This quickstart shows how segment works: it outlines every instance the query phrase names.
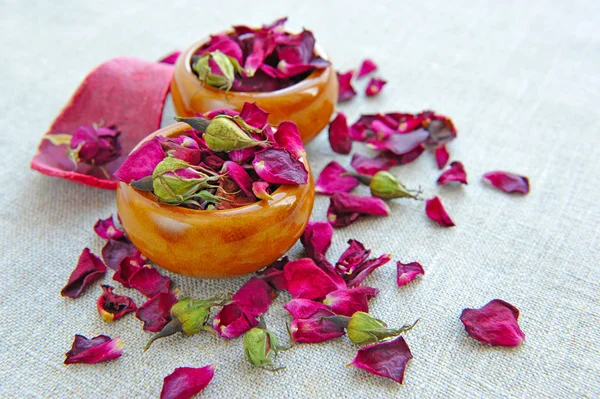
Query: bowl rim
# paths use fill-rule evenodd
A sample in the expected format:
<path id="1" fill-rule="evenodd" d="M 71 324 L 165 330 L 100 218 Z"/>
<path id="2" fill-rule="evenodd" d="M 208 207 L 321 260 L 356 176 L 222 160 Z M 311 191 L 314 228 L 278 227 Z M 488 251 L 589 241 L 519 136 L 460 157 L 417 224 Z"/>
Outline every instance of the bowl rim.
<path id="1" fill-rule="evenodd" d="M 296 91 L 297 87 L 303 84 L 309 83 L 314 81 L 331 70 L 332 66 L 330 59 L 320 44 L 315 40 L 314 52 L 323 59 L 330 62 L 330 65 L 322 70 L 316 69 L 304 79 L 286 88 L 265 92 L 251 92 L 225 91 L 206 84 L 198 79 L 196 75 L 192 70 L 191 63 L 191 59 L 198 49 L 209 41 L 212 35 L 199 40 L 185 50 L 180 57 L 183 63 L 183 67 L 186 74 L 193 77 L 196 82 L 206 90 L 209 90 L 215 93 L 224 93 L 229 95 L 255 97 L 265 98 L 276 97 Z M 228 29 L 215 34 L 229 34 L 233 32 L 233 29 Z M 294 34 L 293 32 L 286 30 L 284 32 Z M 174 67 L 177 68 L 178 61 Z"/>
<path id="2" fill-rule="evenodd" d="M 235 208 L 219 210 L 199 210 L 161 203 L 150 193 L 140 191 L 135 189 L 129 184 L 119 181 L 117 186 L 118 190 L 123 190 L 123 186 L 130 189 L 137 195 L 147 201 L 151 202 L 165 212 L 173 212 L 179 215 L 198 216 L 205 214 L 220 215 L 233 215 L 257 211 L 268 206 L 274 206 L 289 197 L 289 193 L 282 193 L 280 189 L 285 188 L 292 190 L 299 190 L 302 186 L 311 184 L 312 178 L 312 172 L 305 154 L 299 159 L 304 165 L 308 173 L 308 180 L 306 184 L 298 185 L 281 185 L 270 195 L 275 197 L 271 200 L 262 199 L 250 204 Z M 130 154 L 138 149 L 142 144 L 159 136 L 168 137 L 177 137 L 192 129 L 187 123 L 182 122 L 178 122 L 157 130 L 144 138 L 133 148 Z M 277 128 L 273 128 L 275 132 Z"/>

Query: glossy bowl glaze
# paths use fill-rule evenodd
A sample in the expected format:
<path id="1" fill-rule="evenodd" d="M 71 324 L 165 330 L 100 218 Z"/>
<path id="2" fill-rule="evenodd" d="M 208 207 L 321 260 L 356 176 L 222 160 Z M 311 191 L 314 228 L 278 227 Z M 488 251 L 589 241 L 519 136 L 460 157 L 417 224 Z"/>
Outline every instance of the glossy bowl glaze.
<path id="1" fill-rule="evenodd" d="M 119 183 L 116 193 L 117 209 L 127 235 L 140 251 L 156 264 L 175 273 L 202 278 L 224 278 L 247 274 L 258 270 L 270 264 L 286 253 L 300 237 L 310 217 L 314 200 L 314 187 L 312 175 L 308 161 L 302 160 L 309 172 L 309 183 L 297 186 L 282 185 L 272 195 L 274 200 L 261 200 L 250 205 L 234 209 L 201 211 L 159 203 L 152 194 L 138 191 L 123 182 Z M 144 139 L 142 143 L 156 136 L 176 137 L 190 128 L 187 124 L 178 123 L 157 131 Z"/>
<path id="2" fill-rule="evenodd" d="M 300 82 L 290 87 L 272 92 L 227 92 L 202 83 L 193 72 L 191 66 L 191 59 L 198 49 L 208 42 L 209 37 L 196 43 L 182 53 L 175 64 L 174 75 L 171 85 L 171 92 L 176 113 L 180 116 L 194 116 L 198 113 L 202 113 L 219 108 L 227 108 L 240 111 L 245 102 L 256 102 L 260 107 L 269 112 L 269 122 L 276 125 L 286 120 L 291 120 L 297 124 L 304 144 L 309 142 L 328 124 L 334 111 L 338 96 L 338 83 L 336 73 L 332 65 L 323 70 L 317 70 Z M 327 56 L 317 44 L 314 49 L 318 55 L 327 60 Z"/>

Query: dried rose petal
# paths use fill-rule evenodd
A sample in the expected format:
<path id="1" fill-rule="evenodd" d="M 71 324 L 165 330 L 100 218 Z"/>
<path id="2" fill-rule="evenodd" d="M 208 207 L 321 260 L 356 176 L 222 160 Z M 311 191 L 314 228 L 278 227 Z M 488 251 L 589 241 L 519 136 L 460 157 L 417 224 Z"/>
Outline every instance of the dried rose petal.
<path id="1" fill-rule="evenodd" d="M 518 345 L 525 339 L 525 335 L 518 325 L 519 311 L 516 307 L 500 299 L 494 299 L 480 309 L 464 309 L 461 314 L 460 319 L 464 325 L 469 336 L 483 343 L 492 345 L 513 347 Z"/>
<path id="2" fill-rule="evenodd" d="M 340 281 L 336 281 L 329 275 L 315 264 L 314 260 L 307 258 L 304 258 L 289 262 L 284 267 L 284 275 L 287 282 L 288 290 L 293 298 L 299 298 L 319 300 L 324 298 L 328 293 L 345 287 Z"/>
<path id="3" fill-rule="evenodd" d="M 126 288 L 131 288 L 130 282 L 130 278 L 138 271 L 142 268 L 142 261 L 138 258 L 128 256 L 123 258 L 119 264 L 117 269 L 113 275 L 113 280 L 114 280 L 120 283 Z"/>
<path id="4" fill-rule="evenodd" d="M 363 244 L 356 240 L 352 239 L 348 241 L 349 246 L 340 257 L 335 266 L 338 272 L 344 279 L 350 288 L 360 285 L 365 278 L 376 269 L 388 263 L 391 259 L 391 255 L 387 253 L 376 258 L 369 259 L 372 250 L 366 250 Z"/>
<path id="5" fill-rule="evenodd" d="M 277 291 L 287 290 L 287 282 L 285 278 L 284 271 L 284 267 L 289 261 L 287 256 L 276 261 L 264 269 L 256 273 L 259 275 Z"/>
<path id="6" fill-rule="evenodd" d="M 367 371 L 374 374 L 391 379 L 401 384 L 403 380 L 405 368 L 409 360 L 413 358 L 409 348 L 402 336 L 390 341 L 382 341 L 359 349 L 357 354 L 350 364 L 350 365 Z"/>
<path id="7" fill-rule="evenodd" d="M 237 302 L 248 313 L 254 316 L 259 316 L 267 311 L 273 298 L 274 293 L 271 288 L 263 279 L 254 277 L 247 282 L 232 296 L 232 300 Z"/>
<path id="8" fill-rule="evenodd" d="M 117 240 L 124 236 L 124 232 L 115 226 L 114 221 L 112 215 L 108 218 L 103 220 L 99 219 L 94 226 L 94 230 L 101 238 L 106 239 L 110 239 Z"/>
<path id="9" fill-rule="evenodd" d="M 348 101 L 355 97 L 357 93 L 352 85 L 352 80 L 354 73 L 353 69 L 345 73 L 337 73 L 337 75 L 339 86 L 338 103 L 340 103 Z"/>
<path id="10" fill-rule="evenodd" d="M 166 154 L 187 162 L 193 165 L 198 165 L 205 150 L 201 150 L 198 142 L 201 140 L 197 137 L 194 138 L 184 135 L 173 138 L 168 138 L 160 136 L 158 138 Z M 195 136 L 193 132 L 188 133 Z"/>
<path id="11" fill-rule="evenodd" d="M 466 172 L 462 163 L 458 161 L 455 161 L 450 164 L 450 169 L 442 173 L 439 177 L 437 181 L 438 184 L 443 185 L 449 182 L 459 182 L 463 184 L 467 184 L 467 177 Z"/>
<path id="12" fill-rule="evenodd" d="M 364 215 L 372 215 L 387 216 L 390 211 L 384 201 L 379 198 L 369 196 L 367 197 L 360 197 L 349 193 L 339 192 L 335 192 L 330 200 L 330 205 L 327 212 L 327 216 L 328 220 L 333 227 L 345 227 L 357 220 Z"/>
<path id="13" fill-rule="evenodd" d="M 267 200 L 271 200 L 274 198 L 270 195 L 271 193 L 270 184 L 262 181 L 252 182 L 252 192 L 257 199 Z"/>
<path id="14" fill-rule="evenodd" d="M 217 35 L 211 35 L 210 40 L 207 46 L 202 48 L 197 54 L 202 55 L 206 53 L 211 53 L 218 50 L 224 54 L 233 58 L 239 63 L 241 64 L 243 59 L 243 52 L 238 42 L 229 37 L 227 34 L 219 34 Z"/>
<path id="15" fill-rule="evenodd" d="M 277 126 L 277 130 L 274 134 L 274 138 L 277 145 L 278 146 L 285 149 L 297 158 L 299 158 L 305 155 L 305 150 L 296 123 L 289 121 L 284 121 Z"/>
<path id="16" fill-rule="evenodd" d="M 359 287 L 339 290 L 331 292 L 325 297 L 324 304 L 330 307 L 335 314 L 351 317 L 356 311 L 369 312 L 368 300 L 374 297 L 378 294 L 379 290 L 369 287 L 363 286 Z"/>
<path id="17" fill-rule="evenodd" d="M 346 282 L 342 276 L 340 276 L 334 265 L 329 262 L 324 255 L 316 254 L 314 261 L 317 267 L 318 267 L 327 274 L 327 275 L 336 285 L 339 289 L 343 289 L 347 288 Z"/>
<path id="18" fill-rule="evenodd" d="M 451 119 L 443 115 L 437 114 L 431 111 L 424 111 L 418 116 L 422 118 L 422 126 L 429 132 L 430 136 L 427 141 L 429 145 L 438 145 L 446 143 L 456 138 L 457 134 L 457 131 Z"/>
<path id="19" fill-rule="evenodd" d="M 326 222 L 321 222 L 309 221 L 301 237 L 301 241 L 305 248 L 308 257 L 315 259 L 317 255 L 325 255 L 331 244 L 333 234 L 333 230 L 330 224 Z"/>
<path id="20" fill-rule="evenodd" d="M 251 198 L 255 196 L 254 195 L 252 189 L 253 180 L 251 178 L 243 167 L 236 163 L 231 161 L 226 161 L 223 165 L 222 172 L 227 173 L 228 177 L 232 179 L 245 195 Z"/>
<path id="21" fill-rule="evenodd" d="M 209 120 L 211 120 L 220 115 L 233 116 L 238 116 L 240 112 L 227 108 L 219 108 L 206 112 L 203 116 L 203 117 Z"/>
<path id="22" fill-rule="evenodd" d="M 366 141 L 368 137 L 367 127 L 362 123 L 359 121 L 348 127 L 350 128 L 349 129 L 349 136 L 352 140 L 357 141 Z"/>
<path id="23" fill-rule="evenodd" d="M 168 277 L 162 275 L 155 269 L 149 266 L 145 266 L 140 268 L 134 273 L 130 277 L 128 282 L 130 287 L 137 290 L 148 298 L 152 298 L 161 293 L 167 293 L 170 291 L 171 281 Z"/>
<path id="24" fill-rule="evenodd" d="M 291 314 L 294 319 L 290 326 L 292 337 L 295 342 L 308 343 L 317 343 L 336 338 L 344 335 L 344 327 L 327 318 L 336 316 L 326 305 L 306 299 L 293 299 L 283 307 Z"/>
<path id="25" fill-rule="evenodd" d="M 76 335 L 70 351 L 66 353 L 65 364 L 74 364 L 79 363 L 88 364 L 92 364 L 115 359 L 121 356 L 124 343 L 120 338 L 112 339 L 105 335 L 100 335 L 91 339 L 87 339 L 84 335 Z"/>
<path id="26" fill-rule="evenodd" d="M 362 63 L 357 74 L 357 79 L 358 79 L 371 73 L 377 70 L 377 66 L 373 60 L 369 59 L 365 59 Z"/>
<path id="27" fill-rule="evenodd" d="M 248 103 L 244 103 L 239 115 L 247 124 L 253 127 L 261 130 L 265 128 L 268 122 L 267 118 L 268 118 L 269 113 L 262 109 L 255 103 L 250 103 L 246 102 Z"/>
<path id="28" fill-rule="evenodd" d="M 391 157 L 389 157 L 383 154 L 376 157 L 372 158 L 359 154 L 354 154 L 351 161 L 351 165 L 358 173 L 371 176 L 375 175 L 378 171 L 387 171 L 393 166 L 398 164 L 397 160 Z"/>
<path id="29" fill-rule="evenodd" d="M 66 285 L 61 291 L 61 295 L 72 298 L 76 298 L 91 284 L 96 280 L 102 277 L 106 271 L 106 266 L 96 255 L 92 254 L 89 248 L 85 248 L 80 256 L 76 267 L 73 272 L 72 272 Z"/>
<path id="30" fill-rule="evenodd" d="M 349 130 L 346 117 L 344 113 L 339 112 L 333 121 L 329 124 L 329 142 L 333 151 L 340 154 L 349 154 L 351 150 L 352 146 L 352 141 L 349 135 Z"/>
<path id="31" fill-rule="evenodd" d="M 367 86 L 365 92 L 366 96 L 371 97 L 376 95 L 380 93 L 383 87 L 383 86 L 388 82 L 380 78 L 375 77 L 371 78 Z"/>
<path id="32" fill-rule="evenodd" d="M 121 147 L 118 138 L 120 134 L 115 127 L 108 127 L 86 126 L 79 127 L 71 134 L 70 147 L 76 154 L 75 163 L 82 162 L 90 165 L 101 166 L 117 158 L 121 155 Z"/>
<path id="33" fill-rule="evenodd" d="M 438 197 L 434 197 L 434 198 L 427 200 L 425 210 L 428 217 L 439 224 L 443 227 L 451 227 L 455 225 L 445 210 L 442 203 Z"/>
<path id="34" fill-rule="evenodd" d="M 404 264 L 399 261 L 397 263 L 397 285 L 402 286 L 407 284 L 413 281 L 418 274 L 424 275 L 424 270 L 420 263 L 416 262 L 412 262 Z"/>
<path id="35" fill-rule="evenodd" d="M 264 29 L 254 31 L 251 53 L 247 55 L 244 65 L 244 71 L 248 77 L 253 77 L 258 69 L 263 63 L 267 57 L 272 53 L 276 45 L 272 32 L 268 29 Z"/>
<path id="36" fill-rule="evenodd" d="M 220 210 L 225 209 L 230 209 L 247 205 L 255 202 L 255 196 L 249 197 L 240 190 L 237 185 L 232 179 L 228 178 L 221 178 L 219 187 L 217 190 L 216 195 L 224 198 L 228 201 L 221 201 L 216 205 L 216 209 Z"/>
<path id="37" fill-rule="evenodd" d="M 210 382 L 214 375 L 215 365 L 210 365 L 200 368 L 183 367 L 175 369 L 173 373 L 165 377 L 161 394 L 160 399 L 190 399 L 202 391 Z"/>
<path id="38" fill-rule="evenodd" d="M 352 176 L 341 176 L 348 172 L 340 164 L 335 161 L 332 161 L 322 170 L 315 184 L 315 191 L 323 194 L 332 195 L 336 192 L 348 192 L 352 190 L 360 184 L 359 180 Z"/>
<path id="39" fill-rule="evenodd" d="M 151 176 L 155 168 L 166 156 L 159 139 L 156 137 L 141 145 L 139 148 L 128 156 L 119 168 L 114 174 L 115 177 L 122 182 L 129 183 L 133 180 L 138 180 L 148 176 Z"/>
<path id="40" fill-rule="evenodd" d="M 125 235 L 120 240 L 109 240 L 102 249 L 102 257 L 106 265 L 113 270 L 117 270 L 123 259 L 130 257 L 136 260 L 142 265 L 146 259 L 141 253 Z"/>
<path id="41" fill-rule="evenodd" d="M 401 134 L 393 134 L 383 140 L 371 139 L 367 141 L 368 147 L 380 151 L 390 151 L 397 155 L 403 155 L 413 150 L 421 145 L 429 136 L 428 132 L 424 129 L 420 129 L 409 133 Z"/>
<path id="42" fill-rule="evenodd" d="M 113 287 L 106 285 L 102 285 L 102 294 L 97 301 L 97 308 L 100 315 L 104 321 L 111 322 L 119 319 L 128 313 L 137 310 L 137 307 L 134 301 L 129 297 L 122 295 L 113 294 Z"/>
<path id="43" fill-rule="evenodd" d="M 215 317 L 213 321 L 213 326 L 216 331 L 222 338 L 229 339 L 235 338 L 245 333 L 254 327 L 258 325 L 259 321 L 253 316 L 248 313 L 237 303 L 233 303 L 223 307 Z"/>
<path id="44" fill-rule="evenodd" d="M 507 193 L 511 193 L 515 192 L 525 194 L 529 193 L 530 186 L 529 185 L 529 181 L 527 177 L 503 171 L 491 171 L 493 172 L 488 172 L 483 175 L 483 179 L 488 181 L 495 187 Z"/>
<path id="45" fill-rule="evenodd" d="M 397 162 L 401 165 L 407 164 L 412 162 L 419 158 L 423 153 L 425 150 L 425 146 L 422 144 L 420 144 L 412 150 L 408 152 L 401 155 L 396 156 Z M 392 155 L 394 154 L 390 154 L 390 156 Z"/>
<path id="46" fill-rule="evenodd" d="M 449 160 L 450 156 L 445 144 L 440 146 L 438 146 L 435 150 L 435 154 L 436 162 L 438 166 L 439 169 L 443 169 Z"/>
<path id="47" fill-rule="evenodd" d="M 176 297 L 172 292 L 159 294 L 145 302 L 142 306 L 140 306 L 136 312 L 136 317 L 144 323 L 143 329 L 152 332 L 160 332 L 171 319 L 170 309 L 177 301 Z"/>
<path id="48" fill-rule="evenodd" d="M 181 53 L 182 52 L 178 50 L 169 54 L 162 58 L 157 62 L 162 63 L 173 65 L 174 64 L 175 64 Z"/>
<path id="49" fill-rule="evenodd" d="M 255 158 L 252 164 L 259 177 L 265 181 L 274 184 L 294 184 L 292 185 L 306 184 L 308 180 L 308 173 L 303 163 L 293 158 L 287 150 L 283 149 L 268 148 L 255 154 Z"/>

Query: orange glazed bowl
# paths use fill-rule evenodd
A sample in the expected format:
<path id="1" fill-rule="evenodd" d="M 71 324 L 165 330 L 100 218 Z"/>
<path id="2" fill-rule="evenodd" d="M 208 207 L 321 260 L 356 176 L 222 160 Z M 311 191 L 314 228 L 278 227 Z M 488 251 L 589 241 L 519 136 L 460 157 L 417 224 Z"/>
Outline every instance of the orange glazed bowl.
<path id="1" fill-rule="evenodd" d="M 305 157 L 301 159 L 309 173 L 309 182 L 303 185 L 282 185 L 272 193 L 273 200 L 260 200 L 252 204 L 228 210 L 197 210 L 159 203 L 153 194 L 136 190 L 121 181 L 117 187 L 116 195 L 117 209 L 124 229 L 133 243 L 142 253 L 159 266 L 176 273 L 199 278 L 224 278 L 242 275 L 257 271 L 281 257 L 292 247 L 302 234 L 311 214 L 314 200 L 314 186 L 312 173 Z M 133 151 L 143 143 L 157 136 L 175 137 L 190 129 L 186 123 L 176 123 L 153 133 L 140 142 Z"/>
<path id="2" fill-rule="evenodd" d="M 305 144 L 312 140 L 329 122 L 334 111 L 338 96 L 338 83 L 336 73 L 332 65 L 322 70 L 316 70 L 305 79 L 292 86 L 283 89 L 270 92 L 227 92 L 205 84 L 199 80 L 192 70 L 191 65 L 191 59 L 196 52 L 211 39 L 207 38 L 194 44 L 179 56 L 175 64 L 174 75 L 171 85 L 171 92 L 175 109 L 178 116 L 191 117 L 199 113 L 203 114 L 209 111 L 221 108 L 227 108 L 240 111 L 245 102 L 255 102 L 269 114 L 269 123 L 276 125 L 286 120 L 290 120 L 296 123 Z M 315 53 L 327 61 L 327 56 L 319 45 L 315 45 Z"/>

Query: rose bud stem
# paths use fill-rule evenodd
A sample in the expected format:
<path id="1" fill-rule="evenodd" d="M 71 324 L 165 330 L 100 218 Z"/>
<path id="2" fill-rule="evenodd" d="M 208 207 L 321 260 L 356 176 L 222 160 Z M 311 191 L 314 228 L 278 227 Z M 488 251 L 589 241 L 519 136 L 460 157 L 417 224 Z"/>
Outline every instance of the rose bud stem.
<path id="1" fill-rule="evenodd" d="M 367 175 L 357 174 L 359 173 L 345 172 L 347 173 L 342 173 L 341 176 L 350 176 L 355 178 L 359 180 L 359 182 L 365 185 L 370 185 L 372 178 L 371 176 Z"/>
<path id="2" fill-rule="evenodd" d="M 158 333 L 151 337 L 147 344 L 144 346 L 143 351 L 147 351 L 153 342 L 157 339 L 163 338 L 174 334 L 182 331 L 182 325 L 180 321 L 175 317 Z"/>
<path id="3" fill-rule="evenodd" d="M 175 115 L 174 119 L 179 122 L 184 122 L 188 124 L 194 129 L 201 133 L 205 133 L 207 128 L 210 123 L 210 121 L 204 118 L 198 117 L 187 117 L 189 118 L 176 116 Z"/>
<path id="4" fill-rule="evenodd" d="M 153 180 L 152 176 L 147 176 L 143 178 L 138 180 L 132 180 L 130 183 L 131 187 L 132 187 L 137 190 L 151 192 L 153 189 Z"/>

